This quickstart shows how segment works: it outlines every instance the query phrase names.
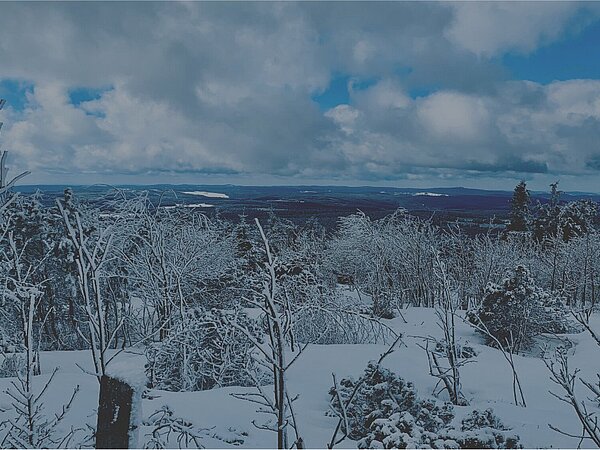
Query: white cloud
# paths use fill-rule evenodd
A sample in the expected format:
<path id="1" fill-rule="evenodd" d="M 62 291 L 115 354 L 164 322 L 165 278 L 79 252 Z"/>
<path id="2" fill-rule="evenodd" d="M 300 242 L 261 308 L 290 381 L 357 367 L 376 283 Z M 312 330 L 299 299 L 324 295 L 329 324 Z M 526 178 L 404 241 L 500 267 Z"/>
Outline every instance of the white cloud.
<path id="1" fill-rule="evenodd" d="M 384 78 L 365 90 L 351 91 L 351 94 L 354 100 L 371 109 L 379 109 L 384 110 L 406 108 L 412 103 L 411 99 L 397 81 L 389 78 Z"/>
<path id="2" fill-rule="evenodd" d="M 548 101 L 558 106 L 557 111 L 565 121 L 569 121 L 569 117 L 576 121 L 578 118 L 589 117 L 600 119 L 600 98 L 598 94 L 600 91 L 600 80 L 568 80 L 570 81 L 558 82 L 551 84 L 548 90 Z"/>
<path id="3" fill-rule="evenodd" d="M 352 132 L 355 124 L 360 115 L 359 111 L 347 104 L 343 104 L 335 107 L 326 112 L 325 116 L 332 119 L 340 128 L 343 131 L 347 134 L 353 133 Z"/>
<path id="4" fill-rule="evenodd" d="M 438 92 L 427 97 L 418 104 L 416 112 L 426 130 L 441 139 L 456 139 L 460 142 L 480 139 L 488 134 L 488 126 L 489 116 L 483 99 L 472 96 L 454 92 Z"/>
<path id="5" fill-rule="evenodd" d="M 349 161 L 353 175 L 373 178 L 425 173 L 438 177 L 456 170 L 462 170 L 478 176 L 487 173 L 541 173 L 590 175 L 597 172 L 595 161 L 600 160 L 600 150 L 595 142 L 600 126 L 598 107 L 600 100 L 600 83 L 594 80 L 579 80 L 570 82 L 557 82 L 546 86 L 529 82 L 508 82 L 500 85 L 494 94 L 479 95 L 458 93 L 454 91 L 439 91 L 397 110 L 372 108 L 374 103 L 367 98 L 368 90 L 362 93 L 363 97 L 354 107 L 346 106 L 336 108 L 328 114 L 335 118 L 341 130 L 347 132 L 351 126 L 352 134 L 347 138 L 340 137 L 332 144 L 341 149 L 344 161 Z"/>
<path id="6" fill-rule="evenodd" d="M 445 32 L 446 36 L 453 42 L 480 56 L 493 56 L 503 51 L 515 51 L 526 53 L 533 51 L 541 44 L 546 43 L 560 36 L 564 31 L 573 15 L 582 6 L 573 2 L 456 2 L 451 4 L 455 11 L 453 23 Z"/>

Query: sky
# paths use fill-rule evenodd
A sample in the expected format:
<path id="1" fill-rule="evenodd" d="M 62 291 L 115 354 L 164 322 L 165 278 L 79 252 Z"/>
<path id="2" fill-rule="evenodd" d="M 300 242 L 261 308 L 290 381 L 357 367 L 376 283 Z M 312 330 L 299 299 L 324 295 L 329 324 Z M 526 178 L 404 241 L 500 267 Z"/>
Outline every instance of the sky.
<path id="1" fill-rule="evenodd" d="M 4 123 L 0 143 L 9 153 L 11 171 L 31 170 L 27 184 L 157 183 L 238 184 L 321 184 L 420 187 L 459 186 L 510 190 L 522 178 L 532 189 L 543 190 L 558 179 L 562 189 L 600 192 L 600 3 L 590 2 L 297 2 L 176 2 L 59 2 L 22 3 L 0 2 L 0 95 L 8 102 L 0 117 Z"/>

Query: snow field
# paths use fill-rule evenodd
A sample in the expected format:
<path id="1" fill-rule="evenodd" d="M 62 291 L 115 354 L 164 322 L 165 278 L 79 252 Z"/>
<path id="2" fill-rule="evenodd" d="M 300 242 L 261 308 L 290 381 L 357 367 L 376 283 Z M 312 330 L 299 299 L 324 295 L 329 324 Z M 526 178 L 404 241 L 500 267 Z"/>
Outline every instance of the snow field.
<path id="1" fill-rule="evenodd" d="M 465 407 L 455 407 L 456 423 L 475 408 L 483 410 L 492 407 L 498 416 L 520 436 L 522 444 L 529 448 L 576 447 L 579 441 L 548 429 L 549 423 L 576 435 L 580 430 L 580 425 L 570 408 L 550 394 L 549 390 L 560 392 L 551 381 L 543 360 L 536 355 L 514 357 L 528 406 L 524 408 L 515 406 L 512 400 L 512 376 L 509 366 L 498 350 L 483 345 L 482 340 L 467 323 L 458 323 L 457 330 L 460 343 L 469 343 L 479 354 L 461 370 L 463 392 L 470 404 Z M 348 376 L 359 377 L 369 360 L 377 359 L 388 347 L 383 344 L 373 345 L 311 345 L 289 371 L 288 378 L 290 395 L 301 395 L 294 404 L 301 432 L 308 448 L 324 448 L 331 437 L 337 419 L 326 415 L 333 372 L 340 378 Z M 275 434 L 255 428 L 251 422 L 263 423 L 269 416 L 255 412 L 257 405 L 231 397 L 231 393 L 252 392 L 252 388 L 229 387 L 197 392 L 171 392 L 152 390 L 150 397 L 142 400 L 142 412 L 144 419 L 165 404 L 177 415 L 191 421 L 198 427 L 211 429 L 203 442 L 206 447 L 235 448 L 240 446 L 225 441 L 243 440 L 243 448 L 269 448 L 275 445 Z M 89 351 L 43 352 L 41 358 L 42 375 L 34 378 L 40 388 L 56 366 L 59 371 L 45 397 L 46 413 L 58 412 L 77 384 L 81 388 L 63 427 L 81 428 L 75 442 L 90 434 L 86 424 L 95 427 L 99 386 L 95 377 L 82 371 L 78 365 L 91 372 L 92 362 Z M 414 383 L 421 397 L 431 396 L 437 380 L 430 375 L 425 351 L 417 346 L 425 336 L 440 336 L 433 309 L 411 308 L 402 312 L 408 323 L 399 318 L 387 321 L 395 330 L 404 334 L 403 344 L 383 362 L 385 366 Z M 572 367 L 580 367 L 582 376 L 592 380 L 598 370 L 600 349 L 586 333 L 568 336 L 575 345 L 570 351 Z M 137 376 L 143 372 L 145 360 L 142 351 L 125 351 L 116 358 L 110 371 Z M 14 379 L 0 379 L 0 409 L 9 407 L 10 399 L 5 392 Z M 148 427 L 142 427 L 139 432 L 141 446 L 144 442 Z M 339 448 L 355 448 L 356 444 L 348 439 Z M 600 320 L 596 315 L 592 321 L 597 330 Z M 551 341 L 551 336 L 539 342 Z M 448 400 L 443 393 L 439 399 Z M 583 447 L 592 444 L 584 441 Z"/>

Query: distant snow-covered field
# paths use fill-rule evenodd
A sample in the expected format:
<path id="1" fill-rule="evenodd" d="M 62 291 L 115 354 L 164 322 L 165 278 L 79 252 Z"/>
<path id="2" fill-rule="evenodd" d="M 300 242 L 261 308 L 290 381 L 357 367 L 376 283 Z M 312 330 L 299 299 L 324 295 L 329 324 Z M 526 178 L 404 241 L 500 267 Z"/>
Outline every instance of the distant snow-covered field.
<path id="1" fill-rule="evenodd" d="M 203 191 L 186 191 L 181 193 L 184 193 L 182 194 L 190 195 L 206 197 L 211 198 L 216 198 L 227 199 L 229 198 L 228 194 Z"/>

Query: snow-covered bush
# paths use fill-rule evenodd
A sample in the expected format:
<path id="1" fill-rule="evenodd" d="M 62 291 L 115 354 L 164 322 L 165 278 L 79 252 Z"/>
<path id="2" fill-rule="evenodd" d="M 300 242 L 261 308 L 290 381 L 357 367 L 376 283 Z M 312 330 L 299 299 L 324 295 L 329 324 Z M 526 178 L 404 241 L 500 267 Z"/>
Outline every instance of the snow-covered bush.
<path id="1" fill-rule="evenodd" d="M 561 299 L 538 287 L 526 267 L 518 265 L 514 270 L 510 277 L 506 278 L 501 285 L 489 284 L 485 296 L 481 305 L 467 313 L 468 320 L 490 337 L 490 343 L 497 341 L 504 347 L 516 352 L 530 345 L 533 338 L 541 333 L 565 333 L 573 330 L 573 325 L 568 319 L 568 312 Z"/>
<path id="2" fill-rule="evenodd" d="M 419 399 L 414 385 L 400 377 L 391 371 L 378 365 L 374 362 L 370 362 L 361 378 L 354 380 L 350 377 L 340 380 L 337 393 L 335 386 L 329 392 L 332 397 L 331 405 L 334 410 L 341 410 L 340 400 L 345 404 L 358 385 L 358 390 L 352 401 L 345 409 L 348 430 L 342 430 L 347 432 L 349 438 L 357 440 L 362 439 L 359 444 L 360 447 L 368 446 L 388 429 L 386 424 L 388 420 L 410 420 L 423 431 L 434 432 L 447 425 L 453 418 L 451 406 L 446 404 L 439 406 L 432 401 Z"/>
<path id="3" fill-rule="evenodd" d="M 240 326 L 252 332 L 256 339 L 260 340 L 261 333 L 258 323 L 240 312 L 230 312 L 214 309 L 209 311 L 200 309 L 190 309 L 176 324 L 164 341 L 153 344 L 148 348 L 146 370 L 153 387 L 171 391 L 194 391 L 226 386 L 246 386 L 253 385 L 252 373 L 256 372 L 255 361 L 251 356 L 254 348 L 252 343 L 245 334 L 231 324 L 233 320 Z"/>
<path id="4" fill-rule="evenodd" d="M 420 448 L 425 444 L 431 444 L 431 438 L 437 438 L 437 432 L 425 430 L 423 426 L 419 424 L 413 415 L 407 411 L 394 413 L 388 417 L 377 419 L 371 425 L 370 430 L 366 437 L 357 443 L 360 448 Z"/>
<path id="5" fill-rule="evenodd" d="M 453 438 L 460 446 L 460 448 L 483 448 L 487 449 L 500 448 L 521 448 L 519 441 L 519 436 L 511 432 L 494 413 L 492 409 L 489 408 L 484 411 L 475 410 L 468 416 L 462 420 L 460 433 L 452 430 L 448 433 L 448 437 Z"/>
<path id="6" fill-rule="evenodd" d="M 482 412 L 476 410 L 462 422 L 460 430 L 444 427 L 433 430 L 428 430 L 408 411 L 394 413 L 390 417 L 375 420 L 368 435 L 357 444 L 361 448 L 435 448 L 439 449 L 462 448 L 494 449 L 501 448 L 521 448 L 519 437 L 506 428 L 490 408 Z"/>
<path id="7" fill-rule="evenodd" d="M 475 410 L 463 420 L 459 430 L 450 425 L 454 417 L 453 406 L 449 404 L 438 405 L 434 399 L 420 399 L 412 383 L 406 381 L 389 370 L 371 361 L 367 367 L 363 376 L 355 381 L 351 379 L 342 379 L 338 386 L 330 389 L 331 406 L 337 415 L 344 417 L 342 425 L 349 438 L 357 440 L 358 448 L 520 448 L 519 437 L 510 432 L 494 414 L 491 408 L 483 412 Z"/>
<path id="8" fill-rule="evenodd" d="M 371 316 L 369 311 L 364 311 L 363 305 L 344 295 L 338 291 L 321 288 L 317 291 L 315 288 L 315 296 L 303 304 L 295 305 L 295 321 L 294 326 L 295 336 L 298 341 L 303 343 L 326 344 L 362 344 L 386 342 L 391 336 L 390 330 L 378 319 Z"/>
<path id="9" fill-rule="evenodd" d="M 399 210 L 394 213 L 379 220 L 373 220 L 362 212 L 339 219 L 338 232 L 330 242 L 325 264 L 329 271 L 340 281 L 350 284 L 359 291 L 368 294 L 373 301 L 372 314 L 377 317 L 390 318 L 395 317 L 395 310 L 409 304 L 416 306 L 433 306 L 435 296 L 432 266 L 435 253 L 434 249 L 439 239 L 438 230 L 429 222 L 410 216 L 403 210 Z"/>
<path id="10" fill-rule="evenodd" d="M 16 377 L 23 374 L 25 371 L 25 359 L 23 355 L 18 353 L 16 354 L 5 354 L 2 358 L 0 365 L 0 378 L 11 377 Z"/>

